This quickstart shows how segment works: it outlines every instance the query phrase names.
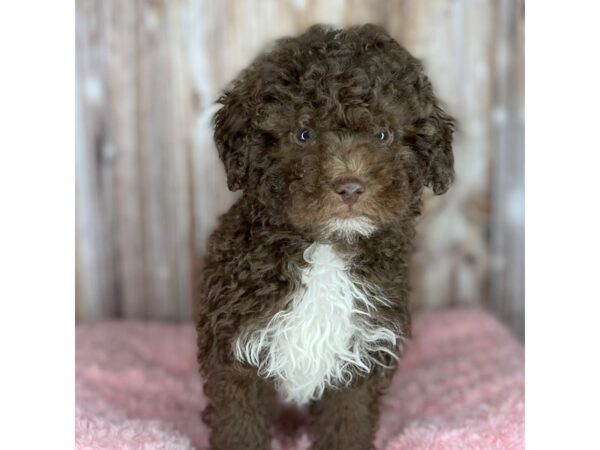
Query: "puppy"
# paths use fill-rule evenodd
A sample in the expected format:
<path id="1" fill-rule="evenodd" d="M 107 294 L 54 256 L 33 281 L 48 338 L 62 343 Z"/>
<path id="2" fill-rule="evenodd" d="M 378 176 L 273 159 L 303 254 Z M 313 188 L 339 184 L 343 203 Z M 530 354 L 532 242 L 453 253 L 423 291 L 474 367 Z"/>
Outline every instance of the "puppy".
<path id="1" fill-rule="evenodd" d="M 371 448 L 378 417 L 378 399 L 386 389 L 410 329 L 408 297 L 408 262 L 425 186 L 442 195 L 454 179 L 452 146 L 453 120 L 441 108 L 420 63 L 382 29 L 369 24 L 342 30 L 316 25 L 298 37 L 281 39 L 245 69 L 219 99 L 221 106 L 214 119 L 214 136 L 230 190 L 243 190 L 242 196 L 221 219 L 210 239 L 198 300 L 198 356 L 209 402 L 202 417 L 211 430 L 210 444 L 213 450 L 269 449 L 274 400 L 279 396 L 289 403 L 308 406 L 316 450 L 362 450 Z"/>

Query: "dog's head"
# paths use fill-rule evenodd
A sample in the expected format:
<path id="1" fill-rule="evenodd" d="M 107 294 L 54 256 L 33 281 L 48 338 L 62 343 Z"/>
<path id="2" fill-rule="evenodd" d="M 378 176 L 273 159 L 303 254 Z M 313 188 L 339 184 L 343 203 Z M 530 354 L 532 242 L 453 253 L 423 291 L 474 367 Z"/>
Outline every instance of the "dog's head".
<path id="1" fill-rule="evenodd" d="M 231 190 L 240 190 L 265 205 L 268 211 L 303 232 L 319 235 L 367 235 L 414 212 L 418 206 L 423 187 L 428 186 L 437 194 L 445 193 L 454 178 L 452 149 L 453 121 L 441 108 L 420 63 L 378 26 L 367 25 L 342 30 L 315 25 L 299 37 L 281 39 L 243 71 L 218 101 L 224 106 L 215 115 L 215 140 L 227 173 L 228 185 Z"/>

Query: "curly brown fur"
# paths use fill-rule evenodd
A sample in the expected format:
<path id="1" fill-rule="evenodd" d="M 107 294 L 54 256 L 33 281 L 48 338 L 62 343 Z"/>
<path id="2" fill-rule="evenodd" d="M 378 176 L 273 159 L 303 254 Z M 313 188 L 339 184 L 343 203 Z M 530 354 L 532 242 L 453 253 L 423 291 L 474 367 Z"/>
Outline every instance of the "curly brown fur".
<path id="1" fill-rule="evenodd" d="M 203 417 L 212 430 L 212 449 L 269 449 L 273 402 L 282 381 L 261 371 L 267 350 L 261 349 L 259 368 L 237 357 L 234 348 L 239 340 L 267 327 L 276 314 L 292 310 L 294 294 L 304 291 L 302 274 L 311 269 L 303 254 L 314 242 L 329 246 L 347 262 L 347 275 L 365 289 L 367 298 L 381 292 L 387 301 L 373 302 L 374 307 L 356 307 L 369 317 L 365 325 L 394 330 L 398 338 L 390 350 L 399 357 L 402 340 L 410 335 L 408 296 L 408 261 L 424 186 L 439 194 L 446 192 L 454 177 L 452 147 L 453 121 L 441 108 L 420 63 L 378 26 L 368 25 L 340 30 L 315 25 L 299 37 L 280 39 L 241 73 L 219 100 L 222 105 L 215 118 L 215 139 L 231 190 L 243 190 L 243 195 L 222 218 L 210 241 L 198 301 L 198 358 L 206 381 L 205 390 L 210 402 Z M 374 363 L 366 370 L 352 364 L 344 367 L 351 379 L 338 382 L 310 401 L 316 449 L 369 449 L 377 422 L 377 402 L 388 383 L 397 362 L 381 342 L 363 358 Z M 371 224 L 368 231 L 340 231 L 338 224 L 359 217 Z M 351 201 L 346 200 L 346 180 L 359 180 L 365 189 Z"/>

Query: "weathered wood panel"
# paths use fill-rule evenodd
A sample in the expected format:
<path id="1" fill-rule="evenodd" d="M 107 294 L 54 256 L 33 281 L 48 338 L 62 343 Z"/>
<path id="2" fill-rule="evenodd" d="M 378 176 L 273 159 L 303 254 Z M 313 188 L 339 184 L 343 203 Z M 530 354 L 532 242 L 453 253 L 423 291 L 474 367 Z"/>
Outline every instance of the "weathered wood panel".
<path id="1" fill-rule="evenodd" d="M 494 90 L 495 104 L 491 113 L 493 124 L 493 143 L 494 147 L 492 168 L 490 241 L 491 265 L 490 278 L 491 290 L 489 298 L 489 305 L 505 322 L 509 323 L 516 334 L 524 339 L 525 316 L 524 305 L 525 266 L 524 255 L 524 190 L 524 68 L 524 1 L 503 0 L 495 3 L 495 24 L 496 46 L 492 63 L 494 78 Z"/>
<path id="2" fill-rule="evenodd" d="M 297 0 L 275 1 L 243 0 L 139 0 L 124 2 L 116 0 L 77 0 L 77 312 L 80 319 L 120 316 L 176 319 L 190 317 L 192 256 L 204 254 L 207 236 L 220 213 L 226 210 L 236 196 L 226 190 L 223 171 L 212 141 L 210 122 L 218 93 L 271 39 L 300 32 L 317 21 L 341 26 L 374 21 L 383 25 L 411 51 L 425 62 L 436 89 L 460 124 L 455 147 L 457 178 L 454 188 L 442 198 L 428 197 L 413 266 L 414 304 L 431 307 L 464 303 L 487 303 L 522 335 L 523 288 L 522 205 L 523 167 L 523 5 L 521 1 L 461 0 L 378 0 Z"/>

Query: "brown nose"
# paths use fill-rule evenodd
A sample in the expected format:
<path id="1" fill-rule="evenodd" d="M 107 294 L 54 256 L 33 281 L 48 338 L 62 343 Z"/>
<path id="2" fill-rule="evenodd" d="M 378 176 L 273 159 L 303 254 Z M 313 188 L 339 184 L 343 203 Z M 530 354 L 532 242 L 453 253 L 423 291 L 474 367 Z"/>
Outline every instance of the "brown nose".
<path id="1" fill-rule="evenodd" d="M 334 190 L 341 198 L 343 202 L 350 206 L 356 203 L 361 195 L 366 191 L 366 187 L 364 182 L 357 178 L 345 178 L 341 179 L 334 183 Z"/>

